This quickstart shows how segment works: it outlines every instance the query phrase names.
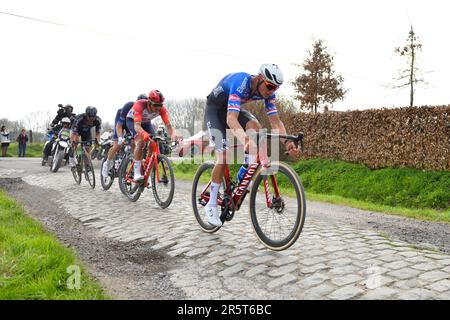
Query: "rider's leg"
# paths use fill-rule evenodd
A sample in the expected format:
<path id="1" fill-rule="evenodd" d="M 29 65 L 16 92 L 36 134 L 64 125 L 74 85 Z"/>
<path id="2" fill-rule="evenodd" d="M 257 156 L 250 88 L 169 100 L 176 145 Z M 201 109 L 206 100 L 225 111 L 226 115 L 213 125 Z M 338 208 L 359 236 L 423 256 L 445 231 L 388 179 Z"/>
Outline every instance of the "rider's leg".
<path id="1" fill-rule="evenodd" d="M 72 132 L 70 137 L 71 143 L 71 149 L 69 152 L 69 163 L 71 167 L 77 166 L 76 165 L 77 159 L 75 158 L 76 150 L 78 143 L 78 141 L 79 137 L 77 133 Z"/>
<path id="2" fill-rule="evenodd" d="M 109 149 L 107 159 L 104 163 L 102 169 L 102 174 L 104 177 L 108 176 L 109 169 L 110 171 L 114 164 L 114 157 L 120 148 L 120 145 L 119 145 L 117 140 L 115 140 L 113 146 Z"/>

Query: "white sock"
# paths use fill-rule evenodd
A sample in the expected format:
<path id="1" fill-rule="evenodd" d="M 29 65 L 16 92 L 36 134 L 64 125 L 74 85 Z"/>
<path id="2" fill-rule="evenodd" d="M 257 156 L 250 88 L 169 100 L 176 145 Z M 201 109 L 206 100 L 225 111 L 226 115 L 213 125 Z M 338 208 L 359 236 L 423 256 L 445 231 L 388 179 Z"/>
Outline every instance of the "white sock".
<path id="1" fill-rule="evenodd" d="M 134 172 L 138 174 L 141 174 L 141 161 L 137 161 L 137 159 L 134 163 Z"/>
<path id="2" fill-rule="evenodd" d="M 221 184 L 212 182 L 211 184 L 210 195 L 210 201 L 209 199 L 208 205 L 212 205 L 217 206 L 217 197 L 220 185 Z"/>

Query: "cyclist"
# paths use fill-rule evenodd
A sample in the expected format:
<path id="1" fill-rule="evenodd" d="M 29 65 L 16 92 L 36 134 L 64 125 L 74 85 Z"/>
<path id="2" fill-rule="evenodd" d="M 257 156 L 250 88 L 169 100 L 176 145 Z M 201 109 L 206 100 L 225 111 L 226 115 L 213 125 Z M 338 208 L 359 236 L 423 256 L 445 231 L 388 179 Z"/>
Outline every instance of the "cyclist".
<path id="1" fill-rule="evenodd" d="M 160 115 L 172 139 L 175 141 L 181 139 L 176 134 L 176 130 L 172 127 L 167 110 L 164 104 L 165 99 L 162 93 L 158 90 L 151 90 L 147 100 L 142 99 L 135 102 L 129 112 L 128 111 L 126 122 L 127 126 L 135 140 L 136 146 L 134 153 L 134 181 L 142 181 L 144 178 L 141 173 L 141 161 L 143 157 L 143 153 L 144 141 L 146 141 L 156 134 L 151 121 L 152 120 Z"/>
<path id="2" fill-rule="evenodd" d="M 228 127 L 240 143 L 244 145 L 245 152 L 250 152 L 249 159 L 257 157 L 252 150 L 257 150 L 256 143 L 246 134 L 247 130 L 259 131 L 262 127 L 256 118 L 249 112 L 241 109 L 241 105 L 251 101 L 264 100 L 265 107 L 272 129 L 278 130 L 279 134 L 286 134 L 285 128 L 277 113 L 275 91 L 280 87 L 284 80 L 282 72 L 276 64 L 262 64 L 257 75 L 253 75 L 243 72 L 229 74 L 223 78 L 207 97 L 204 119 L 204 125 L 208 130 L 211 145 L 215 148 L 217 160 L 212 172 L 210 196 L 208 204 L 204 207 L 207 220 L 211 225 L 221 226 L 220 214 L 217 207 L 217 198 L 219 187 L 224 175 L 227 144 L 226 131 Z M 287 151 L 291 155 L 298 150 L 293 142 L 282 139 L 282 143 L 286 144 Z M 268 165 L 268 159 L 261 159 L 262 165 Z"/>
<path id="3" fill-rule="evenodd" d="M 76 166 L 76 159 L 73 157 L 76 149 L 80 137 L 82 142 L 91 140 L 91 129 L 95 127 L 95 137 L 97 144 L 100 138 L 101 123 L 101 119 L 97 115 L 97 108 L 88 105 L 84 113 L 77 115 L 71 128 L 71 138 L 72 146 L 69 157 L 69 162 L 72 167 Z M 90 147 L 88 147 L 89 158 L 90 156 Z"/>
<path id="4" fill-rule="evenodd" d="M 124 141 L 124 134 L 130 134 L 130 131 L 127 126 L 126 122 L 126 118 L 128 113 L 133 106 L 135 102 L 131 101 L 125 104 L 122 108 L 118 109 L 116 115 L 114 123 L 115 123 L 114 132 L 113 138 L 114 144 L 109 150 L 107 159 L 104 163 L 102 169 L 102 176 L 107 177 L 109 172 L 114 164 L 113 160 L 115 155 L 119 151 L 120 147 Z M 147 100 L 147 96 L 145 94 L 141 94 L 137 97 L 137 101 L 142 99 Z M 134 139 L 131 144 L 134 151 Z"/>

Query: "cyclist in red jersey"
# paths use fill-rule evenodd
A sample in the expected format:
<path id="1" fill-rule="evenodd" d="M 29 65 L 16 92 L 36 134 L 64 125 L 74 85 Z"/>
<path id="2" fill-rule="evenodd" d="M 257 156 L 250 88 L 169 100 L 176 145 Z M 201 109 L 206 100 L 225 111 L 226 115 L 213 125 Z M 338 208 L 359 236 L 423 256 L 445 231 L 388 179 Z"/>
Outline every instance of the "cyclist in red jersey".
<path id="1" fill-rule="evenodd" d="M 135 139 L 136 147 L 134 153 L 135 166 L 134 167 L 134 181 L 140 181 L 144 179 L 143 175 L 141 173 L 141 161 L 143 157 L 143 152 L 144 142 L 148 140 L 153 136 L 157 134 L 156 133 L 150 121 L 157 117 L 160 115 L 173 141 L 176 141 L 180 139 L 176 134 L 176 130 L 172 126 L 164 103 L 165 99 L 162 93 L 158 90 L 152 90 L 149 94 L 149 98 L 136 101 L 128 113 L 126 121 L 127 125 Z"/>

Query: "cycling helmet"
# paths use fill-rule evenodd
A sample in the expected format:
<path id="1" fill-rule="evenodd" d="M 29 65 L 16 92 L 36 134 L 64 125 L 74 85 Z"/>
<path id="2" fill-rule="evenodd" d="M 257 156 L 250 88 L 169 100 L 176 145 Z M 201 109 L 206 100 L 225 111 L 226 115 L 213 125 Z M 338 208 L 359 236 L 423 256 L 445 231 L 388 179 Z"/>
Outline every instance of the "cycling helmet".
<path id="1" fill-rule="evenodd" d="M 69 104 L 68 104 L 64 106 L 64 108 L 66 111 L 67 112 L 72 113 L 73 111 L 73 106 Z"/>
<path id="2" fill-rule="evenodd" d="M 282 71 L 279 68 L 276 64 L 262 64 L 260 68 L 259 73 L 263 76 L 266 81 L 276 86 L 280 86 L 283 83 L 284 79 Z"/>
<path id="3" fill-rule="evenodd" d="M 66 124 L 71 124 L 71 122 L 69 118 L 68 117 L 64 117 L 61 121 L 61 122 L 63 125 Z"/>
<path id="4" fill-rule="evenodd" d="M 147 95 L 145 94 L 140 94 L 137 98 L 137 100 L 146 99 L 148 99 Z"/>
<path id="5" fill-rule="evenodd" d="M 85 111 L 86 115 L 91 117 L 95 117 L 97 113 L 97 109 L 95 107 L 89 106 L 88 106 Z"/>
<path id="6" fill-rule="evenodd" d="M 158 90 L 151 90 L 149 94 L 149 100 L 153 103 L 161 104 L 163 103 L 165 99 L 162 93 Z"/>

